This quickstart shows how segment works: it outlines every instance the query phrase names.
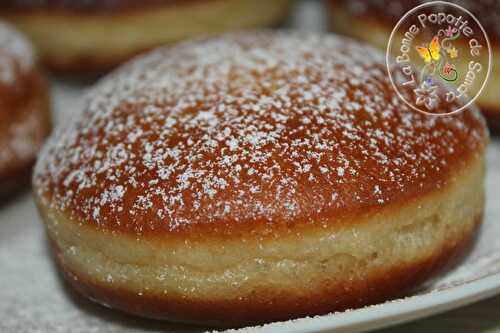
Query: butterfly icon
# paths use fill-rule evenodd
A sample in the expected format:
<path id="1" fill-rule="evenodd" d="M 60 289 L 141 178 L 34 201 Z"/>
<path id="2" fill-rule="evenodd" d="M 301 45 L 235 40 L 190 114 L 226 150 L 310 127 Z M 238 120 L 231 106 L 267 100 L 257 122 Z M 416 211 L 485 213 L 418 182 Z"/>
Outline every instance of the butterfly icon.
<path id="1" fill-rule="evenodd" d="M 430 63 L 434 61 L 439 61 L 441 55 L 440 54 L 440 49 L 439 40 L 438 36 L 434 36 L 431 41 L 428 47 L 422 46 L 417 46 L 416 49 L 421 58 L 426 62 L 424 63 Z"/>

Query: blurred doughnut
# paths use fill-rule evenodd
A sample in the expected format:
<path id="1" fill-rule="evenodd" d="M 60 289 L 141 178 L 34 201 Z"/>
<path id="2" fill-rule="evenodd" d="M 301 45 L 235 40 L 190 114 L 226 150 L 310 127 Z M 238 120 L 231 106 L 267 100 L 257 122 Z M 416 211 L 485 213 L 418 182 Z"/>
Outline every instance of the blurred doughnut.
<path id="1" fill-rule="evenodd" d="M 137 54 L 156 46 L 176 42 L 183 39 L 227 31 L 267 26 L 277 24 L 284 19 L 290 6 L 290 0 L 150 0 L 142 1 L 120 0 L 79 0 L 73 1 L 55 0 L 35 1 L 7 0 L 0 3 L 0 15 L 14 24 L 31 37 L 39 51 L 43 61 L 51 68 L 60 71 L 97 72 L 109 69 Z"/>
<path id="2" fill-rule="evenodd" d="M 31 47 L 24 37 L 10 26 L 0 22 L 0 197 L 5 198 L 21 187 L 22 183 L 29 184 L 31 169 L 38 151 L 50 129 L 49 112 L 49 103 L 47 83 L 35 64 L 35 57 Z"/>

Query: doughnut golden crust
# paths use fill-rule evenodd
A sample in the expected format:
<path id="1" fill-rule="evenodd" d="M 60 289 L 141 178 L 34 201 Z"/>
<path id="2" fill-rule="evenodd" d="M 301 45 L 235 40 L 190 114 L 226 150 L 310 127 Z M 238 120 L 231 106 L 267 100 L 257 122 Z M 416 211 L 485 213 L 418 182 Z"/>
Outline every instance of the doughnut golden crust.
<path id="1" fill-rule="evenodd" d="M 157 46 L 176 42 L 201 35 L 209 35 L 227 31 L 275 25 L 281 22 L 287 15 L 291 0 L 186 0 L 128 1 L 77 1 L 69 2 L 55 1 L 33 4 L 16 1 L 8 1 L 4 4 L 0 4 L 0 14 L 17 26 L 32 38 L 43 59 L 52 69 L 60 71 L 98 72 L 109 69 L 137 54 Z"/>
<path id="2" fill-rule="evenodd" d="M 84 295 L 100 303 L 142 316 L 209 325 L 238 326 L 317 314 L 370 304 L 394 297 L 418 285 L 462 253 L 480 223 L 483 206 L 484 151 L 489 137 L 484 122 L 476 109 L 445 117 L 430 116 L 409 110 L 395 94 L 386 74 L 384 55 L 371 48 L 336 36 L 278 32 L 236 34 L 160 49 L 126 65 L 103 80 L 86 95 L 82 116 L 51 139 L 37 164 L 34 179 L 36 200 L 60 265 L 69 282 Z"/>
<path id="3" fill-rule="evenodd" d="M 408 11 L 422 3 L 421 1 L 377 0 L 356 0 L 352 1 L 342 0 L 330 0 L 331 26 L 333 31 L 373 44 L 383 50 L 387 49 L 388 40 L 392 30 L 400 18 Z M 470 10 L 480 21 L 489 37 L 493 53 L 492 70 L 487 85 L 477 100 L 478 105 L 488 121 L 488 125 L 494 130 L 500 131 L 500 100 L 497 92 L 500 86 L 500 47 L 500 31 L 497 26 L 500 19 L 500 3 L 482 0 L 474 1 L 452 1 Z M 488 58 L 487 52 L 477 59 L 482 63 L 488 63 Z M 456 59 L 456 63 L 460 64 L 460 59 Z"/>
<path id="4" fill-rule="evenodd" d="M 0 198 L 5 198 L 21 187 L 21 183 L 29 184 L 32 167 L 38 150 L 41 146 L 50 129 L 48 93 L 46 81 L 34 64 L 34 56 L 30 46 L 24 37 L 7 25 L 0 22 Z"/>

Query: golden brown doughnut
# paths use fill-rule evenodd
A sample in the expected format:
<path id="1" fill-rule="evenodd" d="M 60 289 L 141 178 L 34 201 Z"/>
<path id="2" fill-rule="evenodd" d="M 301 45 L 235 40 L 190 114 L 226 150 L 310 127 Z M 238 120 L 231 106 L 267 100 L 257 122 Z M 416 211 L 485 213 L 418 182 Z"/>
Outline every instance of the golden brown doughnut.
<path id="1" fill-rule="evenodd" d="M 264 31 L 236 34 L 159 49 L 128 64 L 101 81 L 85 96 L 82 116 L 49 140 L 36 167 L 34 182 L 36 199 L 59 263 L 70 284 L 91 300 L 141 316 L 211 325 L 238 326 L 318 314 L 375 303 L 397 296 L 429 278 L 464 250 L 480 222 L 483 209 L 484 152 L 489 136 L 479 112 L 471 109 L 455 116 L 429 116 L 411 110 L 395 95 L 386 73 L 384 55 L 369 47 L 332 35 Z"/>
<path id="2" fill-rule="evenodd" d="M 151 0 L 141 1 L 121 0 L 113 1 L 89 0 L 65 1 L 57 0 L 35 1 L 6 0 L 0 3 L 0 15 L 14 24 L 31 37 L 45 63 L 56 71 L 98 72 L 109 69 L 139 53 L 157 46 L 201 35 L 208 35 L 227 31 L 274 25 L 282 21 L 288 13 L 291 0 Z"/>
<path id="3" fill-rule="evenodd" d="M 8 196 L 21 187 L 21 183 L 29 184 L 31 169 L 37 153 L 49 131 L 49 108 L 47 84 L 40 71 L 36 68 L 34 55 L 31 47 L 22 35 L 6 24 L 0 22 L 0 199 Z"/>
<path id="4" fill-rule="evenodd" d="M 383 50 L 387 49 L 388 40 L 392 30 L 405 13 L 424 2 L 416 0 L 329 0 L 331 17 L 330 22 L 333 31 L 373 44 Z M 479 20 L 488 35 L 491 45 L 493 55 L 492 68 L 488 83 L 476 101 L 481 110 L 486 117 L 491 128 L 500 131 L 500 100 L 497 93 L 500 88 L 500 45 L 500 2 L 484 0 L 450 1 L 459 4 L 472 12 Z M 488 62 L 486 51 L 480 61 L 484 63 Z M 460 58 L 455 61 L 460 62 Z"/>

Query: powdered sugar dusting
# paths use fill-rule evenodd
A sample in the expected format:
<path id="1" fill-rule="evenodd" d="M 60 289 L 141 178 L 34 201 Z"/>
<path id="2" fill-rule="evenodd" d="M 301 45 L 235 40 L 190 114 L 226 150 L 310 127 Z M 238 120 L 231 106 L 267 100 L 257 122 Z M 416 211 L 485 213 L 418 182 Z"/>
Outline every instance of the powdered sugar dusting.
<path id="1" fill-rule="evenodd" d="M 9 85 L 15 82 L 18 71 L 27 72 L 31 70 L 34 62 L 34 55 L 32 47 L 26 39 L 18 32 L 6 23 L 0 22 L 0 83 Z"/>
<path id="2" fill-rule="evenodd" d="M 99 226 L 121 226 L 138 233 L 161 229 L 172 231 L 191 225 L 235 221 L 240 223 L 262 221 L 277 223 L 295 221 L 317 221 L 333 212 L 367 208 L 397 201 L 418 191 L 427 191 L 443 185 L 451 166 L 459 163 L 457 155 L 466 156 L 483 144 L 484 125 L 477 115 L 470 112 L 451 117 L 426 116 L 410 110 L 395 95 L 386 76 L 384 56 L 374 49 L 334 36 L 300 33 L 262 31 L 257 33 L 235 34 L 158 50 L 127 65 L 102 81 L 85 96 L 83 114 L 52 138 L 44 150 L 35 171 L 35 181 L 41 198 L 51 207 Z"/>
<path id="3" fill-rule="evenodd" d="M 31 46 L 23 36 L 7 24 L 0 22 L 0 172 L 4 174 L 14 169 L 33 161 L 47 133 L 46 116 L 46 107 L 44 98 L 36 94 L 41 95 L 40 83 L 32 76 L 34 56 Z"/>
<path id="4" fill-rule="evenodd" d="M 0 170 L 2 171 L 11 167 L 11 164 L 20 161 L 26 161 L 33 160 L 37 153 L 43 139 L 44 133 L 40 133 L 40 115 L 38 114 L 39 110 L 37 110 L 29 113 L 21 119 L 23 121 L 18 121 L 3 128 L 4 132 L 0 134 Z"/>

